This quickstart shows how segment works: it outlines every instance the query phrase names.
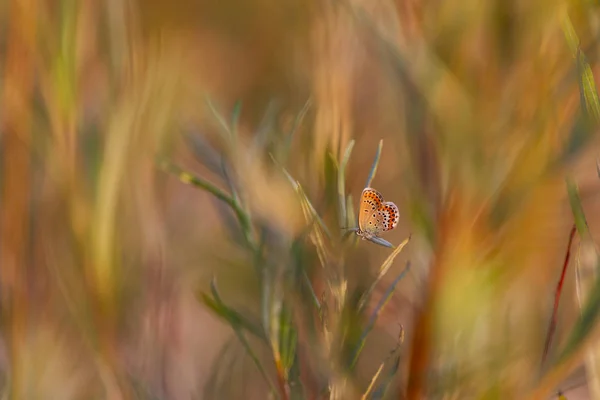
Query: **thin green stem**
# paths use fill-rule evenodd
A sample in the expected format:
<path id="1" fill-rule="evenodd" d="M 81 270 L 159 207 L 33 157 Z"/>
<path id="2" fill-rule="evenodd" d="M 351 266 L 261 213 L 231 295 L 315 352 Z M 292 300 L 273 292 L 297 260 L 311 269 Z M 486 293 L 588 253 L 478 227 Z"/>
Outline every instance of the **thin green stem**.
<path id="1" fill-rule="evenodd" d="M 254 247 L 254 241 L 252 237 L 252 227 L 250 219 L 237 200 L 220 189 L 208 181 L 194 175 L 188 172 L 168 161 L 159 162 L 160 168 L 167 172 L 176 175 L 181 182 L 193 185 L 206 191 L 225 203 L 233 210 L 239 222 L 246 240 L 251 247 Z"/>

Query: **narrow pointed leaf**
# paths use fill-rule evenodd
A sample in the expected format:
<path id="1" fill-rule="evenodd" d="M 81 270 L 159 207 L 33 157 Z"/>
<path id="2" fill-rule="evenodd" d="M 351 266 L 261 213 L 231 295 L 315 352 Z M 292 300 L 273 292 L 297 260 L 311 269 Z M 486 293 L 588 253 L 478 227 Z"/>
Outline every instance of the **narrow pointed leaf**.
<path id="1" fill-rule="evenodd" d="M 201 297 L 201 301 L 219 317 L 226 321 L 232 326 L 236 326 L 249 332 L 266 343 L 267 339 L 262 329 L 258 326 L 236 311 L 226 306 L 222 303 L 202 292 Z"/>
<path id="2" fill-rule="evenodd" d="M 222 157 L 216 149 L 208 143 L 201 133 L 188 133 L 184 135 L 185 140 L 189 145 L 197 160 L 201 162 L 208 170 L 220 176 L 222 175 Z"/>
<path id="3" fill-rule="evenodd" d="M 245 211 L 235 199 L 208 181 L 192 174 L 173 164 L 165 160 L 159 162 L 161 169 L 176 176 L 181 182 L 195 186 L 208 192 L 229 206 L 234 212 L 248 243 L 252 243 L 251 231 L 252 229 L 250 218 Z"/>
<path id="4" fill-rule="evenodd" d="M 377 277 L 368 290 L 364 293 L 358 306 L 360 312 L 365 305 L 369 299 L 371 294 L 377 285 L 381 280 L 387 273 L 392 265 L 394 260 L 400 253 L 410 240 L 412 236 L 410 236 L 406 239 L 398 246 L 395 249 L 387 258 L 382 264 Z"/>
<path id="5" fill-rule="evenodd" d="M 288 134 L 285 138 L 284 145 L 284 153 L 286 157 L 288 157 L 292 146 L 293 140 L 297 132 L 309 110 L 312 105 L 312 101 L 309 97 L 299 114 L 295 118 L 292 128 Z"/>
<path id="6" fill-rule="evenodd" d="M 403 270 L 394 280 L 388 288 L 378 303 L 375 309 L 371 315 L 367 324 L 356 346 L 351 363 L 350 368 L 353 369 L 357 361 L 366 341 L 368 335 L 374 327 L 378 317 L 393 294 L 396 286 L 404 277 L 410 268 L 410 262 L 408 262 Z"/>
<path id="7" fill-rule="evenodd" d="M 352 140 L 348 145 L 344 153 L 338 172 L 338 179 L 337 183 L 338 193 L 338 198 L 339 218 L 340 228 L 348 227 L 348 223 L 346 205 L 345 178 L 346 168 L 350 158 L 352 150 L 356 141 Z"/>
<path id="8" fill-rule="evenodd" d="M 378 388 L 373 394 L 370 400 L 379 400 L 383 399 L 392 381 L 399 369 L 400 363 L 400 356 L 397 356 L 394 361 L 392 367 L 388 373 L 386 378 Z"/>
<path id="9" fill-rule="evenodd" d="M 227 134 L 227 139 L 232 140 L 234 134 L 229 126 L 227 122 L 222 116 L 208 95 L 205 95 L 205 101 L 214 117 L 218 123 L 223 133 Z"/>
<path id="10" fill-rule="evenodd" d="M 582 308 L 580 317 L 571 332 L 570 336 L 567 341 L 557 360 L 558 365 L 565 362 L 585 344 L 593 331 L 598 326 L 600 314 L 600 277 L 598 277 L 592 288 L 585 304 Z M 584 237 L 589 234 L 589 230 L 579 195 L 575 184 L 571 180 L 567 180 L 567 185 L 570 203 L 575 220 L 575 224 L 580 237 Z M 600 268 L 600 259 L 596 258 L 597 268 Z"/>
<path id="11" fill-rule="evenodd" d="M 579 194 L 578 189 L 576 185 L 571 179 L 567 179 L 567 188 L 571 210 L 573 214 L 578 233 L 582 237 L 586 237 L 589 233 L 589 228 L 584 212 Z"/>
<path id="12" fill-rule="evenodd" d="M 211 283 L 211 292 L 213 296 L 214 303 L 218 305 L 223 312 L 222 316 L 227 316 L 231 326 L 242 345 L 269 386 L 274 396 L 279 394 L 273 381 L 266 371 L 259 358 L 245 336 L 239 319 L 233 317 L 234 313 L 230 312 L 233 311 L 224 305 L 221 299 L 216 286 L 214 278 Z M 205 299 L 209 296 L 203 295 L 203 299 Z"/>
<path id="13" fill-rule="evenodd" d="M 240 119 L 242 109 L 242 105 L 241 101 L 237 101 L 234 106 L 231 119 L 231 129 L 234 139 L 237 138 L 238 134 L 239 121 Z"/>
<path id="14" fill-rule="evenodd" d="M 367 181 L 365 187 L 371 187 L 372 182 L 376 174 L 383 146 L 383 138 L 379 143 L 375 157 L 371 167 Z"/>

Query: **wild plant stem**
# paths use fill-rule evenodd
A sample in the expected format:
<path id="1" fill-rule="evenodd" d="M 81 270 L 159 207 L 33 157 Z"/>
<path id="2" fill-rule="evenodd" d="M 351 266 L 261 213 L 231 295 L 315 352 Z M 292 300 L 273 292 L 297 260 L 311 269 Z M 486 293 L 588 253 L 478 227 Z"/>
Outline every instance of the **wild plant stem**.
<path id="1" fill-rule="evenodd" d="M 571 249 L 573 240 L 576 232 L 576 226 L 574 223 L 569 234 L 568 246 L 563 264 L 561 275 L 556 288 L 552 315 L 550 320 L 547 334 L 541 363 L 544 363 L 547 357 L 551 344 L 556 326 L 556 322 L 559 304 L 567 268 L 570 260 Z"/>
<path id="2" fill-rule="evenodd" d="M 159 160 L 159 166 L 165 171 L 176 175 L 181 182 L 193 185 L 206 191 L 225 203 L 233 210 L 240 225 L 245 238 L 252 249 L 255 245 L 252 235 L 252 230 L 251 223 L 246 213 L 235 199 L 211 183 L 199 177 L 195 176 L 166 160 Z"/>

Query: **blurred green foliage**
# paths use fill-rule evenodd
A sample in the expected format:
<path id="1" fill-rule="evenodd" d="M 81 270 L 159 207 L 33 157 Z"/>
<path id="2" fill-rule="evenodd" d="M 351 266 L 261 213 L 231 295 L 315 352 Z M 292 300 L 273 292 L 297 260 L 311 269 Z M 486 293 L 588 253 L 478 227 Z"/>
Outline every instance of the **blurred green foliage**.
<path id="1" fill-rule="evenodd" d="M 248 0 L 240 3 L 206 1 L 60 1 L 8 0 L 0 6 L 2 96 L 0 178 L 0 355 L 1 387 L 5 398 L 115 399 L 244 398 L 315 399 L 546 398 L 597 344 L 599 305 L 597 281 L 581 307 L 555 286 L 561 271 L 566 233 L 574 220 L 578 237 L 593 243 L 594 220 L 581 194 L 579 162 L 594 173 L 586 161 L 596 148 L 600 106 L 595 79 L 600 28 L 597 4 L 583 1 L 400 1 L 396 2 Z M 395 229 L 369 241 L 356 237 L 358 200 L 363 187 L 375 187 L 401 207 L 401 224 Z M 567 278 L 565 293 L 575 288 Z"/>

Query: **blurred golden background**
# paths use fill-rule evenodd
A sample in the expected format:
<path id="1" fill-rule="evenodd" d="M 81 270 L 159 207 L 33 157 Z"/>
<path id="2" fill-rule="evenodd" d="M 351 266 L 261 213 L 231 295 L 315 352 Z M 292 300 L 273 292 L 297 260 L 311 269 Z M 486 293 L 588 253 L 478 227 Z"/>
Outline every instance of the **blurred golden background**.
<path id="1" fill-rule="evenodd" d="M 584 0 L 396 1 L 328 0 L 149 1 L 4 0 L 0 9 L 1 92 L 0 361 L 2 399 L 545 399 L 558 397 L 600 399 L 598 329 L 600 301 L 595 238 L 600 233 L 597 135 L 600 113 L 596 84 L 600 14 L 596 3 Z M 400 208 L 400 224 L 374 242 L 354 236 L 362 189 L 370 184 Z"/>

